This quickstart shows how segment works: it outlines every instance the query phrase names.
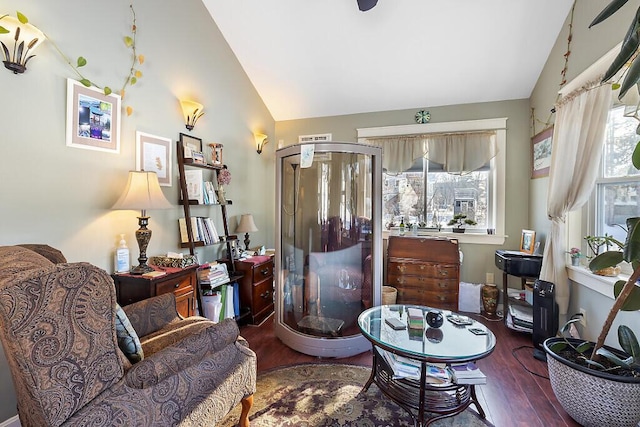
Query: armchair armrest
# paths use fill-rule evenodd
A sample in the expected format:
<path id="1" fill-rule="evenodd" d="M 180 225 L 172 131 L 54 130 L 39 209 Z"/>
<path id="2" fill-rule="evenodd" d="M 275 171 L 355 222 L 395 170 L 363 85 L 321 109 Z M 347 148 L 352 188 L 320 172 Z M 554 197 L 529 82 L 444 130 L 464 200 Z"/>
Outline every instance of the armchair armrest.
<path id="1" fill-rule="evenodd" d="M 148 335 L 161 329 L 169 323 L 181 319 L 177 311 L 175 296 L 173 293 L 167 293 L 141 301 L 122 307 L 138 336 L 142 337 Z"/>
<path id="2" fill-rule="evenodd" d="M 226 347 L 235 343 L 239 337 L 239 330 L 235 320 L 227 319 L 217 324 L 211 323 L 211 326 L 157 352 L 134 365 L 125 375 L 126 384 L 130 387 L 138 389 L 152 387 L 167 378 L 202 361 L 207 355 L 221 351 Z"/>

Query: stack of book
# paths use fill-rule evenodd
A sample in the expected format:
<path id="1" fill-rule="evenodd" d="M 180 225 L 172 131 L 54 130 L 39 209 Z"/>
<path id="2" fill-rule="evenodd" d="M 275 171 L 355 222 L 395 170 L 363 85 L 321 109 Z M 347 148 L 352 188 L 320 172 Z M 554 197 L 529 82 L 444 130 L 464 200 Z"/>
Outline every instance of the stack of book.
<path id="1" fill-rule="evenodd" d="M 460 384 L 471 384 L 475 385 L 480 384 L 486 384 L 487 380 L 485 374 L 478 368 L 474 362 L 469 362 L 469 363 L 457 365 L 451 365 L 450 369 L 453 374 L 453 379 L 455 383 Z"/>
<path id="2" fill-rule="evenodd" d="M 393 372 L 393 379 L 409 379 L 420 380 L 421 364 L 420 362 L 406 357 L 400 356 L 382 349 L 376 349 L 382 356 Z M 427 364 L 426 369 L 426 379 L 428 383 L 435 384 L 452 384 L 452 373 L 447 369 L 445 365 Z"/>
<path id="3" fill-rule="evenodd" d="M 210 263 L 204 265 L 198 272 L 199 283 L 204 285 L 208 285 L 212 288 L 229 282 L 229 276 L 226 264 L 220 263 Z"/>
<path id="4" fill-rule="evenodd" d="M 530 306 L 515 304 L 509 304 L 507 316 L 507 326 L 512 329 L 524 332 L 533 333 L 533 308 Z"/>
<path id="5" fill-rule="evenodd" d="M 208 217 L 191 217 L 191 225 L 194 241 L 198 242 L 200 241 L 207 245 L 219 242 L 220 238 L 213 221 Z M 186 222 L 185 218 L 179 218 L 179 229 L 182 243 L 187 243 L 188 241 Z"/>
<path id="6" fill-rule="evenodd" d="M 423 310 L 416 308 L 410 307 L 407 309 L 408 319 L 408 325 L 410 329 L 423 329 L 424 325 L 424 321 Z"/>

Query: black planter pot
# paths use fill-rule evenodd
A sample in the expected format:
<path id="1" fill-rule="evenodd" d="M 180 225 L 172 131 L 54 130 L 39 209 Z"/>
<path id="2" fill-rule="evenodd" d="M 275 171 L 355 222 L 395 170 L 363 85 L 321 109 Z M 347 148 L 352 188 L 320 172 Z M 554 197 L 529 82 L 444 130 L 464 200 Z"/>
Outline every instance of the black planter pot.
<path id="1" fill-rule="evenodd" d="M 575 420 L 586 427 L 593 426 L 624 426 L 635 427 L 640 420 L 640 378 L 620 376 L 591 369 L 567 360 L 553 352 L 550 347 L 553 343 L 564 340 L 560 338 L 548 338 L 543 344 L 547 357 L 549 376 L 552 388 L 559 402 L 567 413 Z M 604 347 L 615 353 L 622 354 L 619 350 L 606 346 Z M 583 340 L 567 339 L 571 343 L 576 345 Z"/>
<path id="2" fill-rule="evenodd" d="M 461 228 L 455 227 L 453 229 L 452 227 L 452 232 L 457 233 L 465 233 L 465 228 Z"/>

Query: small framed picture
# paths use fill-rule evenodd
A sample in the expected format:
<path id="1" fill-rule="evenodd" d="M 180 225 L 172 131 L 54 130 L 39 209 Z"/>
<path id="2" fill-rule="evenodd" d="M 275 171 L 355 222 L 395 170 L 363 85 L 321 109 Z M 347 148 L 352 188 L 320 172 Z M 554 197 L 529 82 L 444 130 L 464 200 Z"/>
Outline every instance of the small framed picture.
<path id="1" fill-rule="evenodd" d="M 523 228 L 522 232 L 520 246 L 520 252 L 528 253 L 529 254 L 533 254 L 535 246 L 535 231 L 531 230 L 524 230 Z"/>
<path id="2" fill-rule="evenodd" d="M 136 131 L 136 170 L 141 171 L 145 171 L 156 172 L 160 186 L 172 186 L 171 171 L 171 139 L 153 135 L 144 132 Z"/>
<path id="3" fill-rule="evenodd" d="M 553 130 L 553 126 L 544 130 L 533 137 L 531 145 L 532 149 L 531 156 L 532 161 L 531 172 L 531 177 L 534 178 L 548 177 L 551 161 L 552 144 Z"/>
<path id="4" fill-rule="evenodd" d="M 67 103 L 66 146 L 115 153 L 120 153 L 120 117 L 121 99 L 119 95 L 114 94 L 106 95 L 101 91 L 91 87 L 86 87 L 79 82 L 72 79 L 67 79 Z"/>
<path id="5" fill-rule="evenodd" d="M 193 158 L 193 152 L 202 153 L 202 139 L 198 138 L 182 133 L 180 133 L 180 141 L 183 147 L 184 151 L 184 158 Z"/>

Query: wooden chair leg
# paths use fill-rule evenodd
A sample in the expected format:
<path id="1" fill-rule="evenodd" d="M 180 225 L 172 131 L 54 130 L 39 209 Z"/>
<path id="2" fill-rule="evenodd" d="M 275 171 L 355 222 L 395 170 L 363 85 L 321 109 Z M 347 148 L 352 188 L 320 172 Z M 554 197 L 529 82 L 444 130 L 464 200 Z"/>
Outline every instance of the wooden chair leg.
<path id="1" fill-rule="evenodd" d="M 249 395 L 241 400 L 242 409 L 238 425 L 240 427 L 250 427 L 249 412 L 253 404 L 253 395 Z"/>

